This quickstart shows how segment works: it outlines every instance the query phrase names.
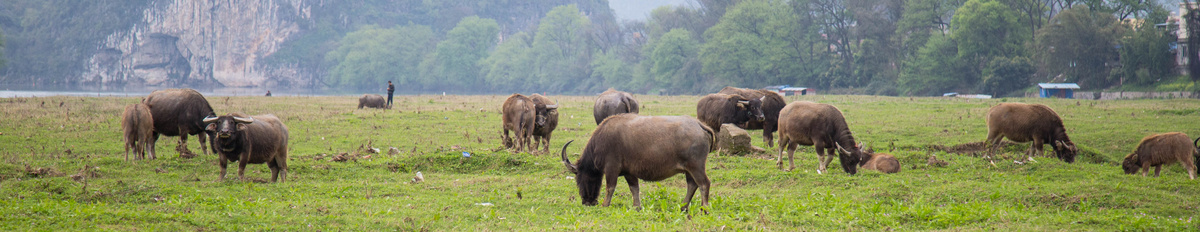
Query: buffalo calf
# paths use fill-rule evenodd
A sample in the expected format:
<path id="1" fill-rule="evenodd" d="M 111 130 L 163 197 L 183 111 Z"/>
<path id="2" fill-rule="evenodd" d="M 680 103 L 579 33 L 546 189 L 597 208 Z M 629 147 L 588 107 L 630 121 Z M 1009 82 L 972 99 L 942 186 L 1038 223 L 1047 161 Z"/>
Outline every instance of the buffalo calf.
<path id="1" fill-rule="evenodd" d="M 886 173 L 897 173 L 902 169 L 897 159 L 892 155 L 884 153 L 875 153 L 873 149 L 866 147 L 864 155 L 859 163 L 861 168 L 869 170 L 874 170 Z"/>
<path id="2" fill-rule="evenodd" d="M 248 117 L 241 114 L 230 114 L 225 116 L 204 118 L 204 123 L 209 123 L 206 130 L 215 133 L 214 142 L 219 157 L 220 173 L 220 180 L 225 180 L 227 164 L 231 161 L 238 161 L 238 177 L 244 181 L 244 173 L 246 165 L 251 163 L 256 164 L 266 163 L 272 172 L 272 182 L 277 182 L 281 177 L 286 182 L 287 172 L 287 162 L 288 128 L 274 115 L 259 115 Z"/>
<path id="3" fill-rule="evenodd" d="M 380 95 L 376 94 L 365 94 L 359 98 L 358 110 L 364 107 L 382 109 L 389 108 L 391 107 L 386 105 L 386 101 L 384 97 Z"/>
<path id="4" fill-rule="evenodd" d="M 1195 179 L 1197 172 L 1197 167 L 1195 162 L 1196 156 L 1200 155 L 1196 143 L 1200 141 L 1199 137 L 1191 143 L 1188 143 L 1189 138 L 1186 134 L 1177 132 L 1172 132 L 1168 133 L 1152 135 L 1144 137 L 1134 152 L 1126 156 L 1122 163 L 1122 167 L 1126 174 L 1135 174 L 1140 168 L 1142 176 L 1146 176 L 1151 166 L 1155 167 L 1154 176 L 1158 178 L 1162 165 L 1171 164 L 1177 162 L 1181 163 L 1187 171 L 1190 179 Z"/>
<path id="5" fill-rule="evenodd" d="M 152 139 L 153 135 L 154 123 L 150 110 L 145 104 L 131 104 L 126 106 L 123 113 L 122 126 L 125 143 L 125 160 L 129 161 L 129 153 L 132 148 L 135 155 L 135 159 L 145 159 L 147 153 L 153 145 Z M 155 160 L 157 156 L 151 152 L 150 157 Z"/>
<path id="6" fill-rule="evenodd" d="M 573 165 L 566 156 L 566 149 L 571 143 L 564 145 L 561 155 L 562 161 L 568 170 L 576 175 L 575 179 L 583 205 L 596 205 L 602 179 L 606 184 L 606 195 L 603 206 L 609 206 L 620 175 L 624 176 L 632 194 L 634 207 L 640 206 L 639 180 L 658 181 L 683 173 L 689 186 L 681 209 L 686 211 L 696 190 L 700 190 L 702 194 L 701 205 L 708 205 L 710 182 L 704 170 L 708 153 L 715 149 L 714 131 L 693 118 L 681 116 L 641 116 L 633 114 L 618 114 L 607 118 L 593 132 L 580 158 Z"/>

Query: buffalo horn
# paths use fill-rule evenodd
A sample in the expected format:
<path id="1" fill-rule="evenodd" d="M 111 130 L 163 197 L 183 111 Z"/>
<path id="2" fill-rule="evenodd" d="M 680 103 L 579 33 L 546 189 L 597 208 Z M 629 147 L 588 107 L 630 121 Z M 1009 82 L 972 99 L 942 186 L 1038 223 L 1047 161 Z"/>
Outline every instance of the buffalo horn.
<path id="1" fill-rule="evenodd" d="M 835 142 L 835 145 L 838 149 L 840 151 L 843 153 L 851 153 L 851 152 L 843 148 L 839 143 Z"/>
<path id="2" fill-rule="evenodd" d="M 1200 145 L 1196 144 L 1199 143 L 1200 143 L 1200 137 L 1199 137 L 1195 140 L 1194 141 L 1194 146 L 1199 147 L 1200 147 Z"/>
<path id="3" fill-rule="evenodd" d="M 565 152 L 567 148 L 573 141 L 574 140 L 569 140 L 564 146 L 561 152 L 561 155 L 562 161 L 567 169 L 571 172 L 574 173 L 578 173 L 577 168 L 577 166 L 571 163 L 570 162 L 566 156 Z"/>
<path id="4" fill-rule="evenodd" d="M 554 109 L 558 108 L 558 105 L 556 104 L 552 105 L 546 105 L 546 108 L 549 109 Z"/>
<path id="5" fill-rule="evenodd" d="M 219 117 L 212 116 L 208 116 L 203 119 L 203 123 L 211 123 L 215 122 L 218 118 Z"/>
<path id="6" fill-rule="evenodd" d="M 761 101 L 765 101 L 765 96 L 762 96 L 762 98 L 761 96 L 759 100 Z"/>
<path id="7" fill-rule="evenodd" d="M 244 117 L 246 118 L 238 117 L 233 117 L 235 121 L 239 122 L 240 123 L 253 123 L 255 120 L 251 117 Z"/>

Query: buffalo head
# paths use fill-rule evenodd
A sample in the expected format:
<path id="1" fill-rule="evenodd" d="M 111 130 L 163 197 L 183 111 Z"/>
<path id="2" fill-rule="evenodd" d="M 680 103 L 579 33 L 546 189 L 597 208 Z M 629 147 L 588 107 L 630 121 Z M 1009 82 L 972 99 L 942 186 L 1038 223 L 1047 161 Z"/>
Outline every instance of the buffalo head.
<path id="1" fill-rule="evenodd" d="M 1139 158 L 1135 152 L 1126 156 L 1120 165 L 1126 174 L 1136 174 L 1141 167 L 1142 166 Z"/>
<path id="2" fill-rule="evenodd" d="M 851 175 L 856 174 L 859 163 L 865 156 L 862 144 L 856 144 L 852 150 L 848 150 L 842 147 L 839 143 L 835 142 L 837 148 L 840 164 L 845 172 Z"/>
<path id="3" fill-rule="evenodd" d="M 576 164 L 572 164 L 568 159 L 565 152 L 567 148 L 573 140 L 566 142 L 561 152 L 562 162 L 568 170 L 577 176 L 575 178 L 582 204 L 589 206 L 597 205 L 603 174 L 602 170 L 596 167 L 594 163 L 590 162 L 584 162 L 584 157 Z"/>
<path id="4" fill-rule="evenodd" d="M 1067 163 L 1073 163 L 1078 152 L 1078 148 L 1072 142 L 1059 140 L 1055 141 L 1053 146 L 1057 157 Z"/>
<path id="5" fill-rule="evenodd" d="M 216 117 L 210 116 L 203 119 L 203 123 L 208 124 L 205 130 L 211 133 L 215 133 L 216 137 L 213 139 L 227 139 L 239 132 L 245 130 L 247 124 L 253 123 L 254 119 L 250 117 L 239 117 L 231 115 Z"/>
<path id="6" fill-rule="evenodd" d="M 537 126 L 544 126 L 549 118 L 557 118 L 557 114 L 558 114 L 557 110 L 558 106 L 556 103 L 552 105 L 536 106 L 536 118 L 535 122 Z"/>
<path id="7" fill-rule="evenodd" d="M 742 110 L 746 111 L 748 117 L 754 120 L 761 122 L 765 120 L 765 116 L 761 109 L 763 100 L 765 100 L 765 96 L 757 99 L 741 100 L 737 101 L 737 107 Z"/>

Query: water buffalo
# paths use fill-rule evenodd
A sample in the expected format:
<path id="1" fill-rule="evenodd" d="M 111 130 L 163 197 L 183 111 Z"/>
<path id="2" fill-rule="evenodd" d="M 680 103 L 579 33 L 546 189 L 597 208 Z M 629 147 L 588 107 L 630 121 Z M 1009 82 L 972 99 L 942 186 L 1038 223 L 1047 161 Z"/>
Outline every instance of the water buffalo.
<path id="1" fill-rule="evenodd" d="M 558 105 L 550 99 L 540 94 L 534 94 L 529 97 L 534 102 L 535 106 L 536 116 L 534 129 L 532 133 L 533 143 L 533 150 L 536 151 L 540 144 L 543 148 L 543 153 L 548 153 L 548 151 L 551 135 L 556 128 L 558 123 Z"/>
<path id="2" fill-rule="evenodd" d="M 783 97 L 775 92 L 763 89 L 748 89 L 732 87 L 726 87 L 717 93 L 726 94 L 732 94 L 739 95 L 748 99 L 759 98 L 762 102 L 761 110 L 765 118 L 763 121 L 750 121 L 744 124 L 736 124 L 741 128 L 749 130 L 762 129 L 764 142 L 770 147 L 774 145 L 773 133 L 778 130 L 777 124 L 778 124 L 779 113 L 782 109 L 787 104 Z"/>
<path id="3" fill-rule="evenodd" d="M 813 146 L 819 157 L 818 173 L 825 173 L 828 164 L 833 160 L 835 148 L 843 170 L 852 175 L 857 172 L 858 163 L 863 159 L 864 153 L 862 146 L 855 141 L 841 111 L 832 105 L 803 101 L 797 101 L 787 105 L 780 111 L 779 130 L 780 138 L 779 143 L 780 149 L 777 161 L 778 168 L 782 169 L 782 155 L 787 149 L 789 165 L 788 171 L 794 170 L 793 155 L 797 145 Z"/>
<path id="4" fill-rule="evenodd" d="M 209 123 L 206 129 L 216 134 L 213 139 L 218 151 L 220 169 L 220 180 L 225 180 L 227 164 L 231 161 L 238 161 L 238 178 L 244 180 L 244 173 L 246 165 L 251 163 L 256 164 L 266 163 L 272 172 L 272 182 L 277 182 L 281 178 L 286 181 L 287 174 L 287 162 L 288 128 L 276 117 L 270 114 L 247 117 L 241 114 L 229 114 L 225 116 L 203 118 L 204 123 Z"/>
<path id="5" fill-rule="evenodd" d="M 124 110 L 122 120 L 122 126 L 125 143 L 125 160 L 129 161 L 129 153 L 132 148 L 135 155 L 135 159 L 145 159 L 146 154 L 153 144 L 151 140 L 153 136 L 154 122 L 149 108 L 144 104 L 138 103 L 127 105 Z M 156 159 L 155 154 L 151 153 L 149 157 Z"/>
<path id="6" fill-rule="evenodd" d="M 149 108 L 154 122 L 154 131 L 151 139 L 150 150 L 151 154 L 156 154 L 154 146 L 160 134 L 167 136 L 181 136 L 176 150 L 180 152 L 181 157 L 192 154 L 187 148 L 186 141 L 188 135 L 197 135 L 202 153 L 209 154 L 205 144 L 206 136 L 204 118 L 213 114 L 213 109 L 206 99 L 198 92 L 192 89 L 167 89 L 154 91 L 141 102 Z"/>
<path id="7" fill-rule="evenodd" d="M 361 109 L 364 107 L 382 109 L 391 108 L 386 105 L 386 101 L 384 97 L 380 95 L 376 94 L 365 94 L 359 99 L 359 103 L 357 108 Z"/>
<path id="8" fill-rule="evenodd" d="M 707 154 L 715 149 L 714 132 L 694 118 L 682 116 L 641 116 L 633 114 L 621 114 L 608 117 L 593 132 L 580 158 L 573 165 L 566 156 L 566 149 L 570 143 L 565 144 L 561 153 L 562 161 L 568 170 L 576 175 L 575 179 L 583 205 L 596 205 L 602 179 L 606 182 L 606 195 L 603 206 L 609 206 L 620 175 L 624 176 L 632 194 L 634 207 L 640 206 L 640 200 L 638 180 L 659 181 L 681 173 L 685 175 L 688 187 L 681 210 L 687 210 L 691 199 L 698 188 L 702 193 L 702 205 L 708 204 L 710 182 L 705 172 Z"/>
<path id="9" fill-rule="evenodd" d="M 635 100 L 631 94 L 610 88 L 604 92 L 596 99 L 593 110 L 593 114 L 596 124 L 598 125 L 606 118 L 613 115 L 625 113 L 630 113 L 637 114 L 639 111 L 639 104 L 637 100 Z"/>
<path id="10" fill-rule="evenodd" d="M 739 95 L 717 94 L 709 94 L 701 99 L 698 103 L 697 108 L 697 118 L 706 125 L 714 130 L 719 132 L 720 125 L 725 123 L 740 124 L 755 120 L 761 122 L 766 119 L 761 110 L 762 102 L 763 98 L 749 99 L 743 97 Z"/>
<path id="11" fill-rule="evenodd" d="M 529 98 L 523 95 L 514 93 L 506 99 L 502 106 L 502 118 L 504 139 L 505 148 L 512 148 L 515 146 L 517 152 L 521 152 L 527 149 L 532 150 L 531 144 L 532 134 L 535 128 L 536 114 L 535 103 Z M 510 130 L 516 133 L 516 139 L 515 143 L 509 136 Z"/>
<path id="12" fill-rule="evenodd" d="M 1122 167 L 1126 174 L 1135 174 L 1140 168 L 1142 176 L 1146 176 L 1151 166 L 1155 167 L 1154 176 L 1158 178 L 1162 165 L 1178 162 L 1187 170 L 1190 179 L 1196 179 L 1197 169 L 1196 156 L 1200 156 L 1198 149 L 1197 142 L 1200 142 L 1200 138 L 1198 138 L 1191 143 L 1186 142 L 1191 139 L 1185 134 L 1177 132 L 1172 132 L 1168 133 L 1152 135 L 1144 137 L 1134 152 L 1126 156 L 1122 163 Z"/>
<path id="13" fill-rule="evenodd" d="M 1032 141 L 1032 146 L 1026 153 L 1028 161 L 1035 162 L 1033 156 L 1043 154 L 1043 144 L 1052 144 L 1057 157 L 1068 163 L 1073 163 L 1078 150 L 1068 137 L 1063 122 L 1057 113 L 1049 107 L 1039 104 L 1011 103 L 1002 103 L 990 108 L 987 114 L 986 122 L 988 126 L 988 135 L 984 145 L 989 147 L 986 158 L 994 165 L 994 161 L 991 160 L 991 155 L 999 145 L 1002 139 L 1006 137 L 1011 141 L 1021 143 Z"/>
<path id="14" fill-rule="evenodd" d="M 886 173 L 897 173 L 902 169 L 897 159 L 892 155 L 884 153 L 875 153 L 874 150 L 868 147 L 865 151 L 859 163 L 861 168 L 869 170 L 874 170 Z"/>

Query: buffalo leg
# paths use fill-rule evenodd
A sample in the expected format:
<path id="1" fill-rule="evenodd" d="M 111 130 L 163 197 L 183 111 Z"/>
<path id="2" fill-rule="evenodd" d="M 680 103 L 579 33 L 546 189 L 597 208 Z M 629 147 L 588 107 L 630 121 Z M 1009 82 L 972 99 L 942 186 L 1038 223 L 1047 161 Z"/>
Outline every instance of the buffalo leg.
<path id="1" fill-rule="evenodd" d="M 782 170 L 783 168 L 783 154 L 786 150 L 788 154 L 788 158 L 789 168 L 785 171 L 790 171 L 794 169 L 793 155 L 796 148 L 793 144 L 792 145 L 787 137 L 781 137 L 779 143 L 779 154 L 777 158 L 777 167 Z"/>
<path id="2" fill-rule="evenodd" d="M 199 145 L 200 143 L 200 148 L 202 152 L 204 155 L 208 155 L 209 150 L 208 150 L 206 142 L 206 132 L 201 132 L 197 134 Z"/>
<path id="3" fill-rule="evenodd" d="M 1027 156 L 1027 160 L 1032 163 L 1037 163 L 1034 159 L 1035 156 L 1042 156 L 1044 152 L 1043 149 L 1043 144 L 1040 139 L 1035 136 L 1034 139 L 1033 144 L 1029 152 L 1030 152 Z"/>
<path id="4" fill-rule="evenodd" d="M 692 197 L 693 197 L 696 189 L 698 188 L 701 193 L 701 206 L 708 206 L 710 181 L 707 176 L 702 165 L 699 167 L 689 167 L 689 170 L 694 170 L 686 173 L 686 177 L 688 184 L 688 192 L 684 200 L 684 206 L 682 206 L 681 211 L 687 211 L 689 205 Z"/>
<path id="5" fill-rule="evenodd" d="M 503 134 L 502 143 L 504 144 L 505 148 L 512 148 L 514 144 L 513 143 L 509 134 L 510 131 L 506 128 L 503 129 Z"/>
<path id="6" fill-rule="evenodd" d="M 763 135 L 764 141 L 768 147 L 772 147 L 774 145 L 773 143 L 774 139 L 773 137 L 773 133 L 775 130 L 775 125 L 772 123 L 768 122 L 764 122 L 763 129 Z"/>
<path id="7" fill-rule="evenodd" d="M 280 168 L 276 161 L 276 159 L 273 159 L 267 162 L 268 166 L 272 173 L 272 181 L 273 183 L 278 181 L 280 172 Z"/>
<path id="8" fill-rule="evenodd" d="M 606 184 L 605 189 L 606 187 L 606 195 L 605 200 L 602 206 L 610 206 L 611 200 L 615 190 L 617 183 L 617 179 L 619 176 L 619 169 L 613 168 L 606 168 L 605 172 L 604 170 Z M 609 166 L 615 166 L 614 164 Z"/>
<path id="9" fill-rule="evenodd" d="M 288 167 L 287 168 L 286 158 L 276 158 L 275 161 L 280 169 L 280 179 L 285 182 L 287 181 Z"/>
<path id="10" fill-rule="evenodd" d="M 1142 176 L 1145 177 L 1146 177 L 1148 173 L 1151 166 L 1150 166 L 1149 162 L 1143 162 L 1141 169 Z"/>
<path id="11" fill-rule="evenodd" d="M 1189 178 L 1194 180 L 1197 173 L 1197 168 L 1195 165 L 1194 161 L 1192 162 L 1188 162 L 1186 160 L 1182 161 L 1181 160 L 1181 165 L 1185 168 L 1189 175 Z"/>
<path id="12" fill-rule="evenodd" d="M 640 193 L 638 180 L 636 177 L 628 176 L 624 177 L 629 187 L 632 195 L 633 201 L 633 205 L 636 209 L 641 207 L 640 197 Z"/>
<path id="13" fill-rule="evenodd" d="M 130 141 L 126 141 L 125 144 L 125 161 L 129 161 L 129 155 L 131 147 L 134 149 L 135 157 L 136 160 L 136 145 L 132 146 L 131 145 Z M 133 142 L 133 144 L 136 144 L 136 142 Z"/>
<path id="14" fill-rule="evenodd" d="M 152 132 L 152 135 L 150 140 L 150 144 L 148 144 L 148 147 L 152 156 L 153 157 L 156 152 L 156 147 L 155 149 L 156 142 L 159 137 L 159 133 L 155 132 Z"/>
<path id="15" fill-rule="evenodd" d="M 985 152 L 984 159 L 988 161 L 992 166 L 996 166 L 995 165 L 993 157 L 995 152 L 998 148 L 1003 137 L 998 131 L 989 130 L 988 136 L 984 142 L 985 148 Z"/>
<path id="16" fill-rule="evenodd" d="M 220 168 L 219 179 L 220 181 L 224 181 L 227 171 L 228 159 L 223 155 L 218 154 L 219 158 L 219 164 Z"/>
<path id="17" fill-rule="evenodd" d="M 1158 178 L 1161 170 L 1161 166 L 1163 165 L 1155 165 L 1154 168 L 1154 177 Z"/>

